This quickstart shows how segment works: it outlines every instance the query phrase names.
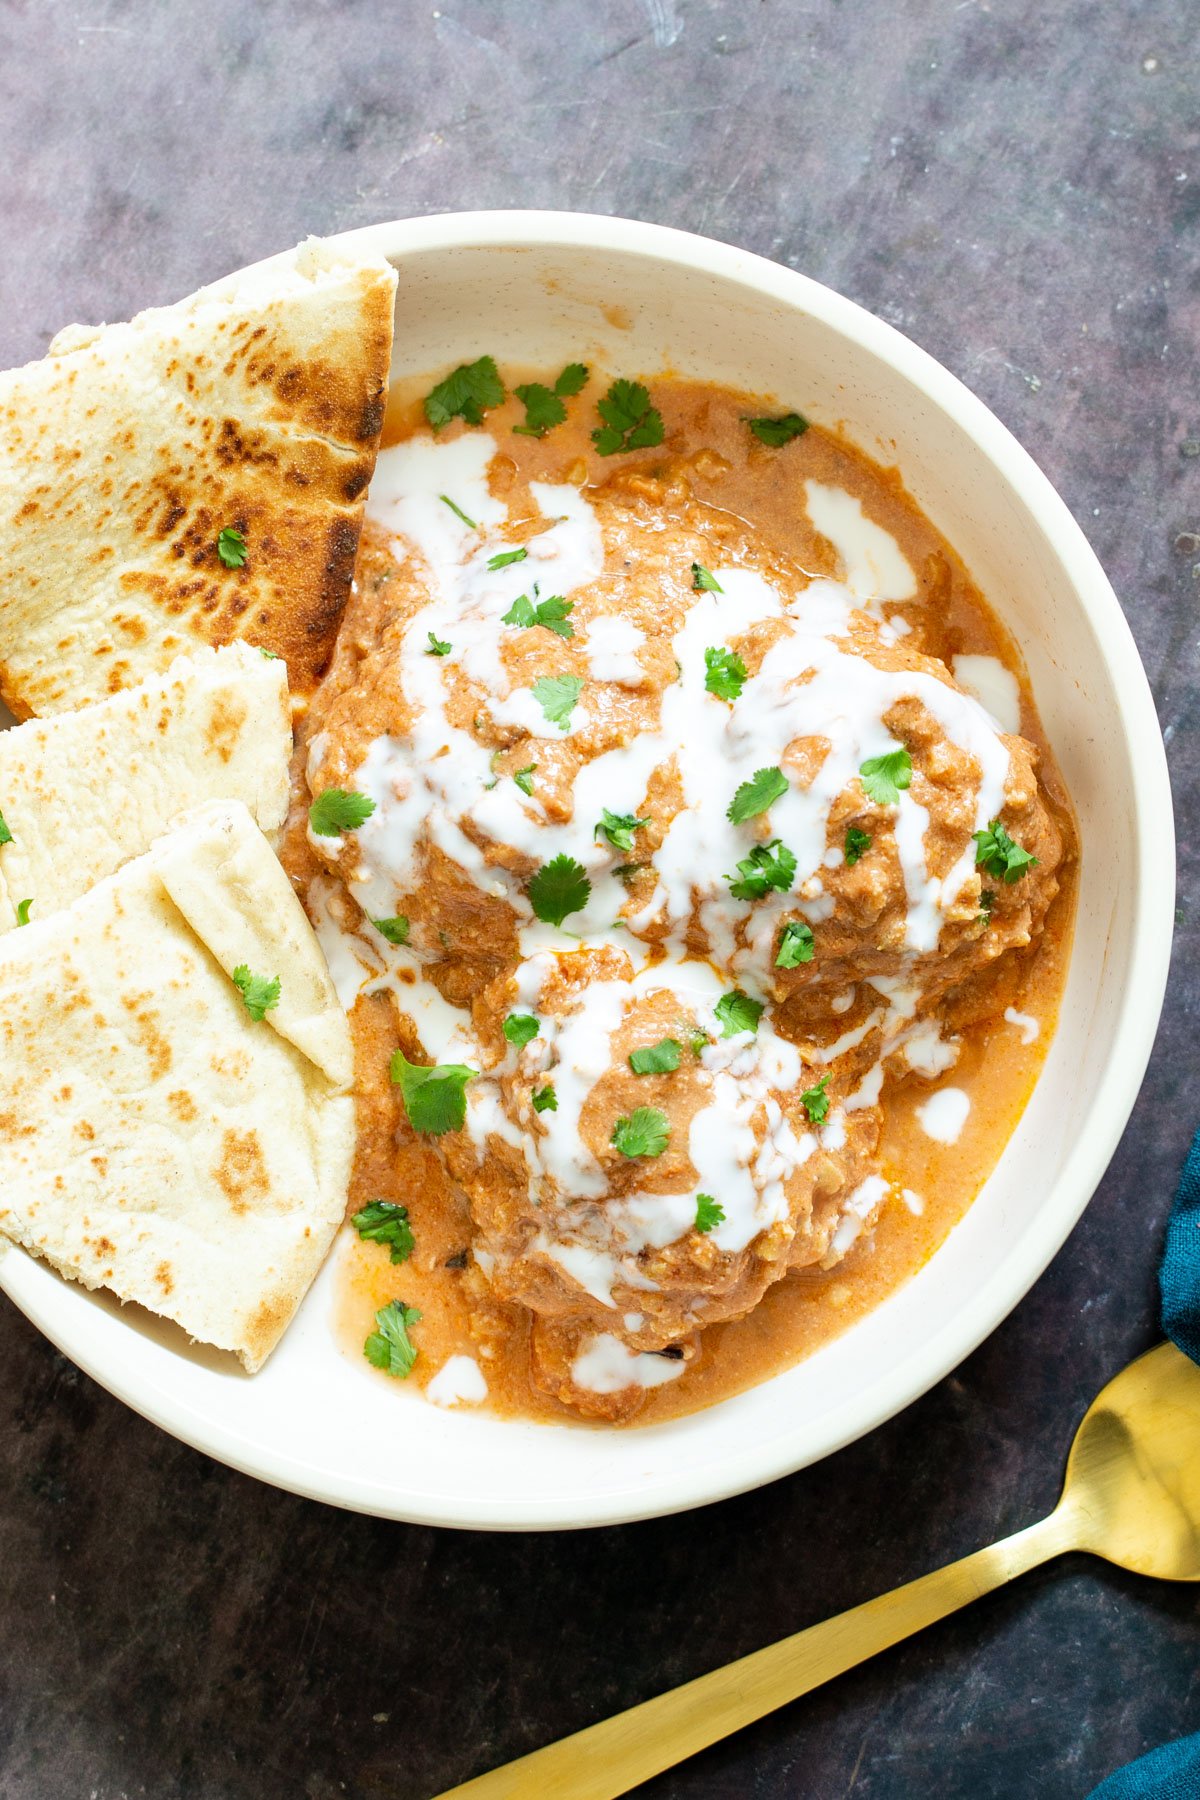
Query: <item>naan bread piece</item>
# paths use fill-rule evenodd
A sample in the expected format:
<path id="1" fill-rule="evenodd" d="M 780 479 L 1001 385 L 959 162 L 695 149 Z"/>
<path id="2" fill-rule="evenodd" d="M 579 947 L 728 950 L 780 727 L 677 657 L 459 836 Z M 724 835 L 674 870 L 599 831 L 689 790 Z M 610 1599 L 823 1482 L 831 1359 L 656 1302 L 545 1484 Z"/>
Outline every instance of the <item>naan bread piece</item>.
<path id="1" fill-rule="evenodd" d="M 0 940 L 0 1231 L 71 1278 L 139 1303 L 179 1324 L 191 1337 L 236 1353 L 251 1373 L 261 1366 L 290 1322 L 343 1219 L 354 1140 L 351 1043 L 320 949 L 286 875 L 244 805 L 221 802 L 199 809 L 153 847 L 65 910 Z M 255 976 L 279 977 L 279 1003 L 256 1021 L 233 978 L 243 965 Z"/>
<path id="2" fill-rule="evenodd" d="M 287 810 L 292 732 L 285 664 L 237 643 L 176 660 L 166 674 L 76 712 L 0 731 L 0 816 L 12 841 L 0 844 L 0 933 L 15 927 L 20 900 L 32 900 L 31 917 L 40 921 L 149 848 L 179 814 L 215 799 L 241 799 L 266 833 L 281 827 Z"/>
<path id="3" fill-rule="evenodd" d="M 390 264 L 311 239 L 287 258 L 121 324 L 62 331 L 43 360 L 0 375 L 0 694 L 19 718 L 61 712 L 134 685 L 192 648 L 244 638 L 285 658 L 293 696 L 309 696 L 327 666 L 353 573 L 366 488 L 373 472 L 388 385 L 396 275 Z M 227 567 L 218 553 L 218 535 L 228 527 L 245 539 L 245 566 Z"/>

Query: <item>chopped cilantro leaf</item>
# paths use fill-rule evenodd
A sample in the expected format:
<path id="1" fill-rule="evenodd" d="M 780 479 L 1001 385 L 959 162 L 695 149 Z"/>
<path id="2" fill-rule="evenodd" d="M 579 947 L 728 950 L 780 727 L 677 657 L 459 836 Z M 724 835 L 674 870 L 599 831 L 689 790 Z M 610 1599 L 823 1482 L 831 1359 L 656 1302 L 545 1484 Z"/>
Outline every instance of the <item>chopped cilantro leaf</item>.
<path id="1" fill-rule="evenodd" d="M 558 1103 L 555 1088 L 551 1083 L 533 1092 L 532 1098 L 534 1110 L 539 1113 L 546 1111 L 556 1111 Z"/>
<path id="2" fill-rule="evenodd" d="M 475 530 L 479 529 L 477 523 L 472 519 L 446 494 L 440 494 L 438 498 L 470 529 Z"/>
<path id="3" fill-rule="evenodd" d="M 630 814 L 615 814 L 606 808 L 602 808 L 602 820 L 594 827 L 594 836 L 604 835 L 615 849 L 627 853 L 633 850 L 633 832 L 651 823 L 648 818 L 639 819 Z"/>
<path id="4" fill-rule="evenodd" d="M 521 562 L 528 557 L 528 549 L 523 546 L 511 551 L 497 553 L 488 559 L 487 570 L 494 572 L 504 567 Z"/>
<path id="5" fill-rule="evenodd" d="M 365 1339 L 364 1354 L 370 1363 L 394 1378 L 404 1379 L 410 1374 L 419 1353 L 408 1334 L 409 1329 L 423 1318 L 420 1309 L 407 1306 L 397 1299 L 375 1313 L 376 1330 Z"/>
<path id="6" fill-rule="evenodd" d="M 527 628 L 534 625 L 536 618 L 534 605 L 527 595 L 523 594 L 516 598 L 509 609 L 501 618 L 501 622 L 509 625 Z"/>
<path id="7" fill-rule="evenodd" d="M 2 813 L 0 813 L 0 846 L 13 842 L 13 837 L 11 831 L 6 822 Z"/>
<path id="8" fill-rule="evenodd" d="M 859 772 L 863 788 L 869 799 L 881 806 L 896 804 L 901 790 L 907 790 L 911 784 L 912 766 L 910 754 L 905 747 L 899 746 L 894 750 L 864 761 Z"/>
<path id="9" fill-rule="evenodd" d="M 699 563 L 694 562 L 691 566 L 692 572 L 692 586 L 695 591 L 707 591 L 723 594 L 723 589 L 709 570 Z"/>
<path id="10" fill-rule="evenodd" d="M 704 652 L 706 669 L 705 686 L 707 691 L 720 699 L 732 702 L 738 700 L 747 677 L 746 667 L 740 655 L 724 647 L 708 647 Z"/>
<path id="11" fill-rule="evenodd" d="M 425 653 L 440 657 L 449 654 L 453 646 L 449 641 L 441 640 L 431 630 L 428 634 L 428 649 Z"/>
<path id="12" fill-rule="evenodd" d="M 516 784 L 522 792 L 531 797 L 533 793 L 533 776 L 537 768 L 537 764 L 531 764 L 516 772 L 513 777 Z"/>
<path id="13" fill-rule="evenodd" d="M 540 1022 L 534 1014 L 510 1013 L 503 1023 L 503 1034 L 508 1042 L 521 1049 L 540 1033 Z"/>
<path id="14" fill-rule="evenodd" d="M 707 1034 L 703 1029 L 696 1027 L 689 1036 L 689 1047 L 694 1058 L 699 1060 L 710 1041 Z"/>
<path id="15" fill-rule="evenodd" d="M 406 1206 L 378 1199 L 372 1201 L 352 1217 L 351 1223 L 362 1240 L 381 1243 L 390 1247 L 390 1260 L 393 1265 L 404 1263 L 411 1255 L 415 1244 Z"/>
<path id="16" fill-rule="evenodd" d="M 566 365 L 554 384 L 554 392 L 559 398 L 570 398 L 576 396 L 586 384 L 590 373 L 588 366 L 579 362 Z"/>
<path id="17" fill-rule="evenodd" d="M 16 920 L 17 926 L 26 926 L 30 921 L 30 912 L 33 902 L 33 898 L 29 897 L 18 902 L 16 908 Z"/>
<path id="18" fill-rule="evenodd" d="M 549 430 L 565 421 L 567 414 L 561 398 L 557 396 L 551 388 L 542 383 L 534 382 L 517 385 L 513 392 L 525 407 L 525 421 L 513 427 L 513 433 L 541 438 Z"/>
<path id="19" fill-rule="evenodd" d="M 736 989 L 722 996 L 714 1009 L 716 1017 L 722 1024 L 722 1036 L 728 1038 L 745 1031 L 756 1032 L 759 1020 L 764 1009 L 763 1003 L 756 1001 L 742 991 Z"/>
<path id="20" fill-rule="evenodd" d="M 872 840 L 869 834 L 856 827 L 850 827 L 846 833 L 844 843 L 844 853 L 846 866 L 853 867 L 870 848 Z"/>
<path id="21" fill-rule="evenodd" d="M 430 1067 L 409 1063 L 401 1050 L 397 1049 L 391 1059 L 390 1071 L 392 1083 L 399 1086 L 409 1121 L 415 1131 L 437 1137 L 452 1129 L 461 1129 L 465 1120 L 465 1085 L 478 1071 L 465 1065 L 437 1065 Z"/>
<path id="22" fill-rule="evenodd" d="M 217 552 L 222 563 L 229 568 L 240 568 L 246 565 L 247 557 L 246 541 L 242 533 L 234 527 L 225 527 L 219 533 L 217 540 Z"/>
<path id="23" fill-rule="evenodd" d="M 977 846 L 975 863 L 990 875 L 1012 885 L 1038 862 L 1037 858 L 1014 841 L 997 817 L 986 830 L 973 833 Z"/>
<path id="24" fill-rule="evenodd" d="M 785 926 L 775 960 L 775 967 L 783 969 L 789 969 L 812 962 L 816 944 L 811 928 L 807 923 L 792 921 Z"/>
<path id="25" fill-rule="evenodd" d="M 802 434 L 809 428 L 809 421 L 793 410 L 777 418 L 765 417 L 747 418 L 746 422 L 752 434 L 761 442 L 770 447 L 781 447 Z"/>
<path id="26" fill-rule="evenodd" d="M 829 1111 L 830 1101 L 826 1091 L 829 1078 L 827 1073 L 816 1085 L 803 1092 L 799 1097 L 811 1124 L 821 1125 L 825 1120 Z"/>
<path id="27" fill-rule="evenodd" d="M 599 454 L 606 456 L 645 447 L 657 446 L 663 442 L 664 430 L 661 415 L 651 403 L 650 393 L 642 383 L 619 379 L 611 384 L 606 395 L 598 403 L 598 411 L 604 424 L 591 432 L 592 440 Z"/>
<path id="28" fill-rule="evenodd" d="M 233 982 L 240 992 L 246 1011 L 252 1020 L 260 1022 L 264 1019 L 266 1012 L 273 1009 L 278 1005 L 281 984 L 278 976 L 271 978 L 253 974 L 247 965 L 243 964 L 235 968 L 232 975 Z"/>
<path id="29" fill-rule="evenodd" d="M 698 1192 L 695 1222 L 696 1231 L 703 1234 L 708 1233 L 725 1221 L 725 1213 L 723 1207 L 710 1195 Z"/>
<path id="30" fill-rule="evenodd" d="M 533 685 L 532 692 L 542 709 L 547 722 L 559 725 L 564 732 L 568 730 L 571 714 L 579 699 L 583 686 L 582 679 L 573 675 L 540 677 Z"/>
<path id="31" fill-rule="evenodd" d="M 513 603 L 508 612 L 502 615 L 502 623 L 526 628 L 543 626 L 567 641 L 574 636 L 574 628 L 569 618 L 575 604 L 559 595 L 553 595 L 534 604 L 527 595 L 521 595 Z"/>
<path id="32" fill-rule="evenodd" d="M 482 424 L 484 412 L 501 404 L 505 397 L 505 391 L 493 357 L 484 355 L 472 363 L 460 365 L 434 387 L 423 403 L 428 422 L 436 432 L 457 416 L 474 427 Z"/>
<path id="33" fill-rule="evenodd" d="M 790 890 L 796 871 L 797 863 L 795 855 L 777 839 L 764 846 L 755 846 L 748 857 L 739 861 L 737 865 L 738 877 L 727 876 L 732 898 L 753 902 L 763 898 L 771 890 L 786 892 Z"/>
<path id="34" fill-rule="evenodd" d="M 258 646 L 259 653 L 264 659 L 273 660 L 283 660 L 280 654 L 261 646 Z"/>
<path id="35" fill-rule="evenodd" d="M 978 921 L 985 924 L 989 923 L 996 896 L 993 890 L 981 889 L 980 898 L 980 908 L 978 916 Z"/>
<path id="36" fill-rule="evenodd" d="M 773 766 L 756 770 L 751 778 L 739 786 L 727 810 L 727 818 L 736 825 L 767 811 L 771 805 L 788 791 L 789 784 L 781 769 Z"/>
<path id="37" fill-rule="evenodd" d="M 309 825 L 314 834 L 321 836 L 336 836 L 348 830 L 358 829 L 375 811 L 375 801 L 360 793 L 334 787 L 324 790 L 314 801 L 309 810 Z"/>
<path id="38" fill-rule="evenodd" d="M 530 881 L 527 892 L 535 917 L 559 927 L 568 915 L 585 907 L 591 892 L 591 884 L 581 864 L 565 854 L 561 853 L 537 871 Z"/>
<path id="39" fill-rule="evenodd" d="M 610 1142 L 625 1157 L 659 1156 L 666 1150 L 670 1137 L 670 1126 L 667 1117 L 659 1108 L 639 1107 L 626 1117 L 617 1120 Z"/>
<path id="40" fill-rule="evenodd" d="M 377 918 L 371 921 L 377 931 L 390 943 L 398 946 L 407 944 L 409 937 L 409 921 L 406 916 L 399 915 L 391 917 Z"/>
<path id="41" fill-rule="evenodd" d="M 630 1053 L 628 1060 L 632 1071 L 639 1076 L 672 1072 L 679 1068 L 681 1051 L 679 1042 L 674 1037 L 666 1037 L 653 1045 L 636 1049 Z"/>

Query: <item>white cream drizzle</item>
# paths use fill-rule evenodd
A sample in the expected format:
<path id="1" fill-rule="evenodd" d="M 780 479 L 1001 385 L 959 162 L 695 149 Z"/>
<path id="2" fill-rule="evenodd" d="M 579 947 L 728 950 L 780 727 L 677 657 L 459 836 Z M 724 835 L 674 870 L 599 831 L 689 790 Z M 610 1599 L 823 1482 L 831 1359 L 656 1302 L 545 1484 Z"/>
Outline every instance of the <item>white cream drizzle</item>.
<path id="1" fill-rule="evenodd" d="M 632 1351 L 612 1333 L 601 1333 L 591 1338 L 572 1364 L 571 1372 L 574 1384 L 584 1391 L 605 1395 L 616 1393 L 630 1387 L 652 1389 L 678 1378 L 687 1366 L 682 1359 L 665 1357 L 656 1353 Z"/>
<path id="2" fill-rule="evenodd" d="M 809 480 L 805 482 L 807 509 L 813 527 L 832 543 L 841 560 L 846 584 L 857 599 L 902 601 L 916 598 L 919 589 L 912 569 L 893 536 L 865 515 L 861 501 L 844 490 Z"/>
<path id="3" fill-rule="evenodd" d="M 1021 1012 L 1010 1006 L 1005 1010 L 1004 1019 L 1021 1032 L 1023 1043 L 1027 1046 L 1032 1044 L 1039 1037 L 1040 1023 L 1034 1016 Z"/>
<path id="4" fill-rule="evenodd" d="M 915 1114 L 922 1129 L 928 1137 L 939 1143 L 950 1145 L 958 1141 L 971 1109 L 971 1101 L 965 1090 L 955 1087 L 947 1087 L 937 1091 L 923 1104 L 915 1109 Z"/>
<path id="5" fill-rule="evenodd" d="M 483 1372 L 475 1358 L 466 1354 L 455 1354 L 449 1358 L 425 1386 L 424 1397 L 430 1403 L 445 1408 L 451 1408 L 461 1404 L 481 1404 L 488 1396 L 488 1387 Z"/>

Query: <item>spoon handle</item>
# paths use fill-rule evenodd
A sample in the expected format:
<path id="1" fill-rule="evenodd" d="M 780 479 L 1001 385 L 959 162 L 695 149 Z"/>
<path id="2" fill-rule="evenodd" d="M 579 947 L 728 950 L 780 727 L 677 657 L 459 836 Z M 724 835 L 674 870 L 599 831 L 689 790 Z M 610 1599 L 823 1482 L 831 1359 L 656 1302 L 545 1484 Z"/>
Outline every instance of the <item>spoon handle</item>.
<path id="1" fill-rule="evenodd" d="M 947 1615 L 1076 1543 L 1072 1519 L 1062 1507 L 1044 1520 L 996 1544 L 650 1700 L 445 1792 L 438 1800 L 610 1800 Z"/>

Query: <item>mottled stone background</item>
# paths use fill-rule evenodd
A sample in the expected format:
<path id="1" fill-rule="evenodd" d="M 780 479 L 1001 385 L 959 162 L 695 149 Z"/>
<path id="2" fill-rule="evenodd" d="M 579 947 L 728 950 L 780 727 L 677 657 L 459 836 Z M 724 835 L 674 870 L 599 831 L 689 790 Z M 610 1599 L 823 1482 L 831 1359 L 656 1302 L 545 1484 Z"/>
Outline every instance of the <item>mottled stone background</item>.
<path id="1" fill-rule="evenodd" d="M 485 206 L 561 206 L 659 220 L 744 245 L 828 282 L 902 328 L 982 394 L 1056 481 L 1110 571 L 1138 637 L 1170 748 L 1181 829 L 1181 907 L 1172 991 L 1147 1085 L 1112 1170 L 1082 1224 L 1031 1296 L 959 1373 L 893 1423 L 818 1468 L 747 1497 L 675 1520 L 573 1537 L 467 1537 L 352 1518 L 262 1487 L 172 1443 L 74 1371 L 6 1303 L 0 1305 L 0 1785 L 5 1800 L 412 1800 L 866 1597 L 1027 1522 L 1052 1503 L 1072 1423 L 1106 1376 L 1155 1337 L 1154 1270 L 1171 1189 L 1200 1106 L 1197 1047 L 1200 786 L 1200 396 L 1196 391 L 1199 193 L 1196 0 L 492 0 L 441 0 L 440 8 L 379 0 L 8 0 L 0 6 L 0 364 L 35 357 L 63 322 L 124 317 L 301 237 L 412 213 Z M 1107 1769 L 1200 1721 L 1197 1597 L 1076 1559 L 1040 1572 L 644 1790 L 658 1799 L 1078 1800 Z"/>

